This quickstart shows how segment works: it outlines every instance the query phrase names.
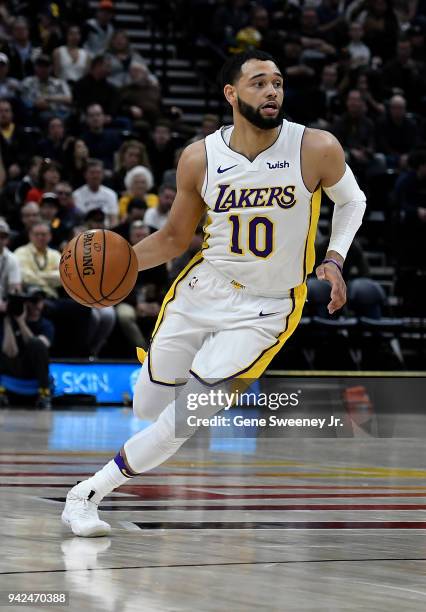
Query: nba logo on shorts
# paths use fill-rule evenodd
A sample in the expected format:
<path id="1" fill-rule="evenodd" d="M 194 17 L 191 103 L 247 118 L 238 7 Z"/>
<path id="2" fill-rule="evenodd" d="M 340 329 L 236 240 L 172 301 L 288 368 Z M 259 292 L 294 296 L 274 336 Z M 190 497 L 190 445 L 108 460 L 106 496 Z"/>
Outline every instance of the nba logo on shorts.
<path id="1" fill-rule="evenodd" d="M 188 284 L 191 289 L 193 289 L 198 281 L 198 278 L 194 276 L 190 281 L 189 284 Z"/>

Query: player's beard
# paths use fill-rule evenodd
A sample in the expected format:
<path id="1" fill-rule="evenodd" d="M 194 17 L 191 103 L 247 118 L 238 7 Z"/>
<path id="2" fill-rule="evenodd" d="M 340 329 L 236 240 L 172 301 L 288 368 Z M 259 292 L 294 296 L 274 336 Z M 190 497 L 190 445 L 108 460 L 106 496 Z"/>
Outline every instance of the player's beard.
<path id="1" fill-rule="evenodd" d="M 260 129 L 265 130 L 273 129 L 281 125 L 284 115 L 283 105 L 281 104 L 275 117 L 265 117 L 261 115 L 260 108 L 257 109 L 244 101 L 239 97 L 237 97 L 238 109 L 241 115 L 254 126 Z"/>

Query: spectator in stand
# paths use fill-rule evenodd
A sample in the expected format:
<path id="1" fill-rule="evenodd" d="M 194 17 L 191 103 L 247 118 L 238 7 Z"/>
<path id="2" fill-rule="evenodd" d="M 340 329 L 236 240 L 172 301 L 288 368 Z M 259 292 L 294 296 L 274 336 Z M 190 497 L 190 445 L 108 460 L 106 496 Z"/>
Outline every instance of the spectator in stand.
<path id="1" fill-rule="evenodd" d="M 159 185 L 164 172 L 169 169 L 174 167 L 174 161 L 175 151 L 177 147 L 175 143 L 173 142 L 170 122 L 166 120 L 160 120 L 157 123 L 153 131 L 151 140 L 147 142 L 147 150 L 154 176 L 155 184 Z"/>
<path id="2" fill-rule="evenodd" d="M 340 105 L 340 94 L 338 86 L 338 72 L 336 64 L 328 64 L 323 67 L 321 74 L 321 79 L 318 91 L 318 117 L 324 121 L 320 124 L 317 126 L 324 129 L 329 129 L 329 125 L 333 120 L 339 109 Z"/>
<path id="3" fill-rule="evenodd" d="M 73 197 L 73 193 L 71 184 L 65 181 L 61 181 L 55 188 L 55 193 L 58 197 L 59 207 L 59 216 L 62 226 L 65 227 L 70 236 L 72 228 L 79 224 L 82 219 L 82 215 L 75 205 Z"/>
<path id="4" fill-rule="evenodd" d="M 151 172 L 148 168 L 141 166 L 134 166 L 126 175 L 125 180 L 125 184 L 127 192 L 120 198 L 119 203 L 120 219 L 124 219 L 127 214 L 127 208 L 130 202 L 133 198 L 137 198 L 143 200 L 147 206 L 155 206 L 158 201 L 158 197 L 154 194 L 147 193 L 153 186 L 153 176 Z"/>
<path id="5" fill-rule="evenodd" d="M 18 304 L 19 310 L 7 313 L 0 328 L 0 373 L 25 378 L 35 378 L 38 382 L 38 397 L 36 403 L 36 408 L 51 409 L 51 397 L 49 385 L 49 349 L 53 341 L 54 333 L 54 328 L 51 322 L 43 316 L 45 294 L 36 286 L 30 286 L 25 293 L 26 299 Z M 8 406 L 9 402 L 4 387 L 0 387 L 0 406 Z"/>
<path id="6" fill-rule="evenodd" d="M 406 34 L 411 44 L 412 51 L 411 56 L 415 61 L 423 63 L 426 55 L 426 23 L 423 17 L 423 23 L 420 18 L 418 23 L 413 23 L 407 31 Z"/>
<path id="7" fill-rule="evenodd" d="M 38 220 L 29 230 L 29 243 L 16 249 L 15 253 L 21 269 L 23 283 L 35 285 L 43 290 L 48 298 L 47 305 L 47 316 L 53 321 L 58 337 L 58 341 L 61 348 L 61 354 L 66 355 L 68 350 L 72 354 L 83 354 L 89 351 L 88 345 L 89 333 L 96 333 L 96 321 L 92 314 L 92 310 L 80 305 L 70 298 L 60 298 L 60 283 L 59 268 L 60 252 L 47 246 L 52 239 L 49 224 Z"/>
<path id="8" fill-rule="evenodd" d="M 398 168 L 405 165 L 407 155 L 410 150 L 415 149 L 419 143 L 419 130 L 415 120 L 407 116 L 407 104 L 405 98 L 400 95 L 393 95 L 389 102 L 387 116 L 380 119 L 376 127 L 377 150 L 385 154 L 387 162 L 388 168 Z"/>
<path id="9" fill-rule="evenodd" d="M 58 47 L 53 52 L 54 73 L 56 77 L 65 81 L 73 83 L 84 77 L 89 70 L 90 66 L 90 55 L 84 48 L 80 47 L 81 37 L 80 27 L 76 25 L 72 25 L 67 28 L 66 35 L 66 44 Z"/>
<path id="10" fill-rule="evenodd" d="M 425 91 L 425 65 L 412 59 L 412 46 L 410 41 L 404 38 L 398 42 L 396 58 L 390 60 L 383 68 L 383 79 L 384 85 L 390 93 L 403 93 L 407 100 L 410 108 L 415 109 L 422 110 L 421 101 Z"/>
<path id="11" fill-rule="evenodd" d="M 55 249 L 48 247 L 48 245 L 51 240 L 51 231 L 48 223 L 41 221 L 37 221 L 29 230 L 29 242 L 15 250 L 15 255 L 19 263 L 21 270 L 23 283 L 29 285 L 35 285 L 42 289 L 50 298 L 57 298 L 60 285 L 59 269 L 60 253 Z"/>
<path id="12" fill-rule="evenodd" d="M 74 86 L 73 92 L 75 105 L 80 112 L 84 113 L 88 107 L 95 104 L 100 105 L 106 114 L 108 123 L 111 122 L 112 117 L 115 113 L 118 101 L 118 90 L 107 81 L 108 67 L 106 60 L 104 56 L 97 56 L 92 60 L 89 73 L 77 81 Z"/>
<path id="13" fill-rule="evenodd" d="M 66 162 L 65 167 L 66 173 L 66 177 L 71 183 L 74 189 L 82 186 L 85 182 L 85 172 L 87 163 L 90 156 L 87 146 L 83 140 L 74 138 L 68 138 L 64 146 L 65 150 Z"/>
<path id="14" fill-rule="evenodd" d="M 6 310 L 6 302 L 8 294 L 20 291 L 21 287 L 21 274 L 18 261 L 15 256 L 7 247 L 10 236 L 10 229 L 8 223 L 2 218 L 0 218 L 0 314 L 3 315 Z"/>
<path id="15" fill-rule="evenodd" d="M 61 22 L 69 26 L 73 24 L 84 24 L 92 16 L 92 11 L 86 0 L 61 0 L 60 5 Z"/>
<path id="16" fill-rule="evenodd" d="M 131 47 L 128 35 L 125 30 L 117 30 L 112 36 L 108 52 L 106 56 L 109 66 L 109 72 L 108 81 L 113 85 L 118 88 L 128 85 L 132 80 L 130 73 L 130 69 L 131 65 L 136 63 L 145 67 L 147 75 L 148 82 L 158 87 L 158 80 L 148 69 L 142 56 Z"/>
<path id="17" fill-rule="evenodd" d="M 357 75 L 354 88 L 360 92 L 365 103 L 368 116 L 372 118 L 382 117 L 385 112 L 385 105 L 377 99 L 377 94 L 373 93 L 370 86 L 376 80 L 377 82 L 377 74 L 366 70 L 362 70 Z"/>
<path id="18" fill-rule="evenodd" d="M 355 21 L 349 25 L 349 37 L 350 41 L 346 48 L 350 56 L 350 64 L 352 69 L 368 66 L 370 64 L 371 56 L 371 52 L 367 45 L 363 42 L 364 32 L 364 25 Z"/>
<path id="19" fill-rule="evenodd" d="M 360 92 L 356 90 L 350 90 L 346 99 L 346 112 L 338 119 L 334 123 L 331 130 L 341 143 L 349 159 L 349 163 L 356 174 L 364 176 L 372 159 L 375 145 L 374 134 L 374 125 L 370 119 L 366 117 L 366 106 L 364 101 Z"/>
<path id="20" fill-rule="evenodd" d="M 410 316 L 425 317 L 426 275 L 426 266 L 424 254 L 424 245 L 426 241 L 426 149 L 411 152 L 408 158 L 409 170 L 401 173 L 397 180 L 393 195 L 399 219 L 396 228 L 396 238 L 393 244 L 396 250 L 394 254 L 399 269 L 398 278 L 398 291 L 403 300 L 404 312 Z"/>
<path id="21" fill-rule="evenodd" d="M 167 283 L 167 276 L 166 265 L 161 265 L 146 271 L 139 275 L 134 289 L 116 308 L 118 323 L 128 344 L 129 350 L 134 351 L 136 346 L 148 349 L 148 339 L 151 334 L 160 309 L 165 287 Z M 130 227 L 129 242 L 133 245 L 149 235 L 149 228 L 141 221 L 134 221 Z"/>
<path id="22" fill-rule="evenodd" d="M 367 10 L 359 17 L 364 26 L 364 41 L 370 50 L 373 57 L 377 56 L 385 60 L 391 58 L 394 54 L 399 32 L 398 22 L 393 8 L 393 4 L 391 0 L 369 0 L 367 4 Z"/>
<path id="23" fill-rule="evenodd" d="M 20 85 L 18 80 L 14 78 L 8 76 L 9 70 L 9 60 L 8 56 L 4 53 L 0 53 L 0 99 L 8 100 L 14 102 L 16 98 L 19 94 L 19 89 Z"/>
<path id="24" fill-rule="evenodd" d="M 39 46 L 41 53 L 50 56 L 57 47 L 61 44 L 62 38 L 62 32 L 58 20 L 59 14 L 58 5 L 55 3 L 44 4 L 38 16 L 36 43 Z"/>
<path id="25" fill-rule="evenodd" d="M 212 114 L 204 114 L 201 125 L 196 134 L 189 140 L 188 144 L 200 140 L 202 140 L 219 129 L 220 125 L 219 116 Z"/>
<path id="26" fill-rule="evenodd" d="M 122 144 L 118 152 L 118 167 L 110 181 L 110 185 L 120 196 L 125 190 L 125 186 L 124 181 L 127 173 L 136 166 L 141 165 L 150 168 L 150 164 L 145 145 L 141 142 L 136 140 L 128 140 Z"/>
<path id="27" fill-rule="evenodd" d="M 157 81 L 152 79 L 148 69 L 143 63 L 132 62 L 129 69 L 128 82 L 119 90 L 118 109 L 121 115 L 128 116 L 133 121 L 135 128 L 143 130 L 151 126 L 159 118 L 161 105 L 161 94 L 159 85 Z M 144 125 L 148 122 L 148 126 Z"/>
<path id="28" fill-rule="evenodd" d="M 47 135 L 38 143 L 37 148 L 38 153 L 44 158 L 50 158 L 65 168 L 66 163 L 65 144 L 65 128 L 63 120 L 58 117 L 53 117 L 48 121 L 47 128 Z"/>
<path id="29" fill-rule="evenodd" d="M 16 125 L 12 108 L 10 101 L 0 99 L 0 150 L 3 164 L 9 180 L 15 180 L 22 175 L 31 153 L 31 148 L 29 145 L 28 139 L 23 129 Z"/>
<path id="30" fill-rule="evenodd" d="M 227 3 L 218 7 L 212 21 L 211 28 L 211 34 L 213 41 L 227 52 L 231 46 L 235 45 L 235 34 L 243 28 L 247 26 L 249 21 L 249 8 L 247 0 L 231 0 Z"/>
<path id="31" fill-rule="evenodd" d="M 119 211 L 116 192 L 102 184 L 104 176 L 104 170 L 102 161 L 95 159 L 89 159 L 85 174 L 86 184 L 75 191 L 73 195 L 76 206 L 85 216 L 89 210 L 101 208 L 106 215 L 107 223 L 107 227 L 112 227 L 117 224 Z"/>
<path id="32" fill-rule="evenodd" d="M 13 26 L 14 18 L 11 14 L 10 9 L 10 4 L 8 0 L 2 0 L 0 3 L 0 40 L 8 40 L 10 32 Z"/>
<path id="33" fill-rule="evenodd" d="M 95 209 L 89 210 L 85 216 L 83 221 L 83 225 L 80 231 L 83 231 L 99 229 L 105 229 L 106 227 L 105 223 L 106 219 L 105 214 L 101 208 L 97 208 Z"/>
<path id="34" fill-rule="evenodd" d="M 123 222 L 113 228 L 114 231 L 122 236 L 129 241 L 129 233 L 130 227 L 134 221 L 143 221 L 147 207 L 145 201 L 139 198 L 135 198 L 131 199 L 127 207 L 127 213 Z"/>
<path id="35" fill-rule="evenodd" d="M 108 170 L 112 170 L 114 161 L 114 156 L 121 144 L 121 137 L 117 131 L 105 128 L 106 122 L 106 118 L 102 107 L 98 104 L 92 104 L 87 109 L 85 118 L 87 128 L 81 133 L 81 138 L 87 146 L 91 157 L 102 160 L 104 167 Z"/>
<path id="36" fill-rule="evenodd" d="M 41 200 L 43 193 L 48 192 L 54 192 L 56 186 L 61 179 L 60 169 L 57 163 L 47 158 L 46 157 L 41 165 L 37 185 L 29 190 L 25 199 L 26 202 L 33 201 L 39 203 Z"/>
<path id="37" fill-rule="evenodd" d="M 112 0 L 101 0 L 98 5 L 96 16 L 85 22 L 85 42 L 84 47 L 92 56 L 105 53 L 109 45 L 114 32 L 114 28 L 112 23 L 114 15 L 114 8 Z"/>
<path id="38" fill-rule="evenodd" d="M 18 185 L 15 192 L 15 199 L 16 204 L 21 205 L 26 201 L 26 197 L 28 192 L 39 183 L 38 182 L 41 167 L 43 163 L 43 158 L 39 156 L 33 156 L 29 161 L 27 174 L 23 178 Z"/>
<path id="39" fill-rule="evenodd" d="M 426 270 L 424 259 L 424 246 L 426 238 L 426 150 L 419 150 L 411 153 L 408 160 L 409 170 L 401 174 L 396 182 L 394 198 L 399 209 L 402 231 L 398 234 L 401 250 L 401 257 L 406 265 L 415 266 Z"/>
<path id="40" fill-rule="evenodd" d="M 40 215 L 43 221 L 49 224 L 52 238 L 49 244 L 50 247 L 60 250 L 68 241 L 70 237 L 69 229 L 62 222 L 59 214 L 60 212 L 60 206 L 58 196 L 54 193 L 45 193 L 42 198 L 40 204 Z"/>
<path id="41" fill-rule="evenodd" d="M 159 189 L 159 200 L 156 207 L 148 209 L 144 218 L 144 223 L 150 227 L 151 231 L 155 231 L 161 229 L 166 223 L 172 205 L 176 195 L 176 190 L 169 186 L 161 185 Z"/>
<path id="42" fill-rule="evenodd" d="M 22 84 L 22 100 L 29 112 L 33 122 L 42 124 L 47 121 L 53 116 L 58 116 L 65 119 L 70 115 L 70 108 L 72 101 L 71 91 L 67 83 L 50 75 L 51 69 L 51 61 L 49 56 L 43 55 L 39 55 L 35 61 L 35 75 L 25 78 Z"/>
<path id="43" fill-rule="evenodd" d="M 37 51 L 33 46 L 30 40 L 29 26 L 27 20 L 23 17 L 17 17 L 13 23 L 12 34 L 12 39 L 1 47 L 1 51 L 5 53 L 9 58 L 10 64 L 10 76 L 17 79 L 19 81 L 34 73 L 34 61 Z"/>
<path id="44" fill-rule="evenodd" d="M 300 25 L 300 38 L 303 48 L 302 61 L 310 64 L 314 63 L 319 64 L 327 60 L 330 61 L 334 59 L 336 52 L 336 48 L 325 40 L 325 36 L 320 30 L 320 26 L 318 16 L 316 11 L 313 7 L 307 7 L 302 10 Z"/>
<path id="45" fill-rule="evenodd" d="M 21 207 L 20 214 L 21 229 L 13 238 L 11 244 L 11 251 L 29 243 L 29 233 L 31 229 L 37 222 L 41 221 L 39 205 L 35 202 L 28 202 Z"/>
<path id="46" fill-rule="evenodd" d="M 299 121 L 304 121 L 308 115 L 312 115 L 311 91 L 315 83 L 315 73 L 314 69 L 306 64 L 302 58 L 302 53 L 303 49 L 301 39 L 295 35 L 290 35 L 286 40 L 284 47 L 284 53 L 283 66 L 286 76 L 286 113 L 293 119 Z"/>

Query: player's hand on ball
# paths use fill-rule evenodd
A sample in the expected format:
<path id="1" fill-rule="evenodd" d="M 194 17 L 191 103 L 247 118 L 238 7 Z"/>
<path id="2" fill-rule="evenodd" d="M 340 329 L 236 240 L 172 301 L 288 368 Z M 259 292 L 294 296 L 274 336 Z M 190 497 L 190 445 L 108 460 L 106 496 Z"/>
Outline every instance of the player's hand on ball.
<path id="1" fill-rule="evenodd" d="M 317 267 L 316 272 L 317 278 L 320 280 L 327 280 L 331 285 L 331 300 L 327 307 L 330 315 L 342 308 L 346 301 L 346 285 L 341 273 L 337 266 L 332 263 L 326 263 Z"/>

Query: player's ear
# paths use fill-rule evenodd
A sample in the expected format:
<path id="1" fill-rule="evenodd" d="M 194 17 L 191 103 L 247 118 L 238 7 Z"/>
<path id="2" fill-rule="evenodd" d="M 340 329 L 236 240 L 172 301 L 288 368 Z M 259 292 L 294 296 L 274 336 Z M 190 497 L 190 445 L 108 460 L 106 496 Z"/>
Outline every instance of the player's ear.
<path id="1" fill-rule="evenodd" d="M 231 106 L 236 103 L 237 99 L 237 97 L 236 90 L 234 86 L 230 84 L 226 84 L 224 88 L 224 95 L 226 99 Z"/>

